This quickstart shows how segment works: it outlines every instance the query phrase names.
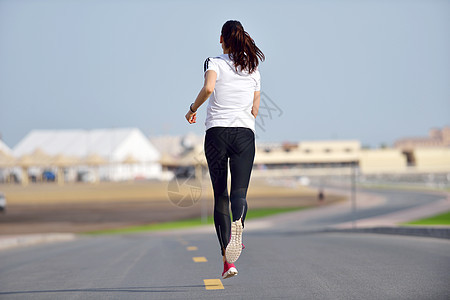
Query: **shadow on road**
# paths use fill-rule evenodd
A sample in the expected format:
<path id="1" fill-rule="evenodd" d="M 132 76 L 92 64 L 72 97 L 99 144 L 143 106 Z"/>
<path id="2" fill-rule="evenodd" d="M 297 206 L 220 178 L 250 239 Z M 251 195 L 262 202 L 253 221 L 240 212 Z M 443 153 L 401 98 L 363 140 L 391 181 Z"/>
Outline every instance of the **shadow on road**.
<path id="1" fill-rule="evenodd" d="M 144 293 L 148 293 L 181 292 L 185 292 L 190 291 L 194 288 L 199 288 L 204 289 L 204 285 L 186 285 L 184 286 L 173 286 L 143 287 L 127 287 L 105 288 L 96 288 L 74 289 L 36 290 L 24 291 L 20 291 L 0 292 L 0 296 L 4 295 L 34 294 L 51 293 L 65 293 L 100 292 L 109 292 Z"/>

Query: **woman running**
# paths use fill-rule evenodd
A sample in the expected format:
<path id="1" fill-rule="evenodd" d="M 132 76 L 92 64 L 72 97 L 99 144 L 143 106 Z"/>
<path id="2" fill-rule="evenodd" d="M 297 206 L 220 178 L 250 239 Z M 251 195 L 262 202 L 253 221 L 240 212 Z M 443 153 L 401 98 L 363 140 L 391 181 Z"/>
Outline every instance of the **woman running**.
<path id="1" fill-rule="evenodd" d="M 230 20 L 223 25 L 220 38 L 223 54 L 219 56 L 207 58 L 204 64 L 204 84 L 195 101 L 191 105 L 185 117 L 190 124 L 196 123 L 196 111 L 209 97 L 209 104 L 207 108 L 205 141 L 204 148 L 214 193 L 214 222 L 223 258 L 224 268 L 222 275 L 223 279 L 235 276 L 238 272 L 234 264 L 239 257 L 243 248 L 242 239 L 242 233 L 247 210 L 246 196 L 255 154 L 255 119 L 258 113 L 260 101 L 260 74 L 258 70 L 259 62 L 266 58 L 239 21 Z M 229 196 L 227 185 L 228 163 L 231 171 L 231 187 Z M 229 208 L 231 201 L 232 223 Z"/>

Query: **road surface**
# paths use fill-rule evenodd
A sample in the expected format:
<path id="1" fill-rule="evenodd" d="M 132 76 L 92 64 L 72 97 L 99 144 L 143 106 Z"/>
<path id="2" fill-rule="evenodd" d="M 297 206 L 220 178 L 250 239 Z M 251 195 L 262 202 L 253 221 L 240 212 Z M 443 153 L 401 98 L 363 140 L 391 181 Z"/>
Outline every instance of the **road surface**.
<path id="1" fill-rule="evenodd" d="M 236 265 L 240 273 L 235 278 L 220 280 L 222 266 L 215 235 L 211 228 L 188 231 L 116 236 L 87 237 L 68 242 L 0 251 L 0 299 L 219 299 L 450 299 L 450 241 L 445 239 L 373 234 L 332 232 L 320 231 L 335 224 L 351 221 L 353 217 L 367 218 L 437 201 L 443 197 L 421 193 L 390 191 L 376 191 L 384 199 L 379 205 L 363 207 L 354 215 L 341 206 L 334 210 L 327 207 L 319 208 L 311 212 L 312 217 L 296 219 L 294 214 L 272 218 L 266 227 L 248 223 L 244 232 L 244 242 L 246 247 Z"/>

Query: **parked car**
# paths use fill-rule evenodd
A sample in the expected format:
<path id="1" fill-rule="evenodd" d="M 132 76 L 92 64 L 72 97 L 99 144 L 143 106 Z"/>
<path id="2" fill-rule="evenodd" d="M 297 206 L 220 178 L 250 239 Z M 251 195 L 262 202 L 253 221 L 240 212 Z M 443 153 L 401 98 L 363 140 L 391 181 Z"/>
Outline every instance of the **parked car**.
<path id="1" fill-rule="evenodd" d="M 195 167 L 191 166 L 185 166 L 187 167 L 182 166 L 184 167 L 178 167 L 175 171 L 175 176 L 178 178 L 189 178 L 187 179 L 195 178 Z"/>
<path id="2" fill-rule="evenodd" d="M 77 181 L 80 182 L 95 182 L 96 180 L 95 174 L 93 172 L 89 171 L 79 171 L 77 174 Z"/>
<path id="3" fill-rule="evenodd" d="M 0 212 L 5 212 L 6 210 L 6 205 L 7 203 L 6 198 L 3 193 L 0 193 Z"/>
<path id="4" fill-rule="evenodd" d="M 51 171 L 50 170 L 46 170 L 42 173 L 42 177 L 43 181 L 50 182 L 54 182 L 56 178 L 55 174 Z"/>

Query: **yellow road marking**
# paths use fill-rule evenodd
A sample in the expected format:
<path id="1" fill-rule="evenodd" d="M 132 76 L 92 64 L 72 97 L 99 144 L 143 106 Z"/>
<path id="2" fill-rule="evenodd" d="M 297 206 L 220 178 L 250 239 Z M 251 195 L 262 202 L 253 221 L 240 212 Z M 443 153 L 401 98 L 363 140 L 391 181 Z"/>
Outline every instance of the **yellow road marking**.
<path id="1" fill-rule="evenodd" d="M 204 280 L 205 289 L 207 290 L 211 290 L 224 289 L 224 287 L 220 279 L 204 279 L 203 282 Z"/>
<path id="2" fill-rule="evenodd" d="M 187 249 L 189 251 L 194 251 L 198 250 L 198 247 L 194 246 L 188 246 Z"/>
<path id="3" fill-rule="evenodd" d="M 196 262 L 207 262 L 207 261 L 206 257 L 193 257 L 193 261 Z"/>
<path id="4" fill-rule="evenodd" d="M 187 245 L 189 243 L 186 241 L 181 241 L 179 242 L 183 245 Z"/>

